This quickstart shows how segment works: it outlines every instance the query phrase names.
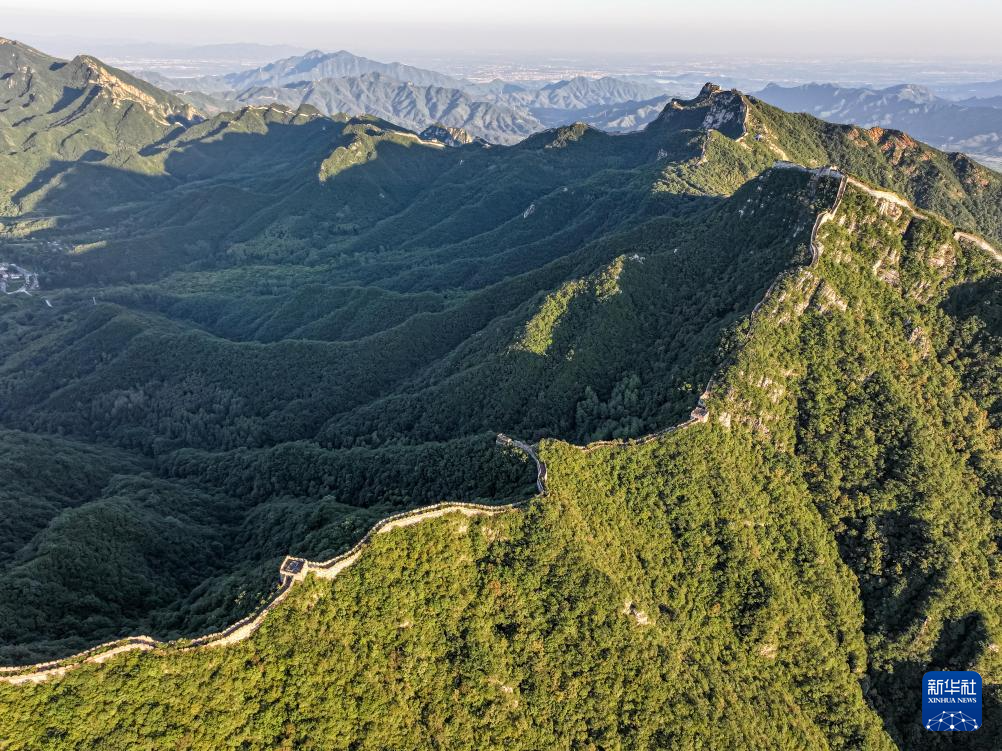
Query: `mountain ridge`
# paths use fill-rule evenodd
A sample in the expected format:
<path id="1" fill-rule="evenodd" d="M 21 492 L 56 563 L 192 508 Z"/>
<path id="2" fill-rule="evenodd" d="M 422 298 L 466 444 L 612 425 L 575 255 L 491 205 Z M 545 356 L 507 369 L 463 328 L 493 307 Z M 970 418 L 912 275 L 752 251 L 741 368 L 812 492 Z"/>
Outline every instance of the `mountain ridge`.
<path id="1" fill-rule="evenodd" d="M 194 690 L 217 720 L 192 729 L 189 746 L 307 744 L 312 736 L 383 749 L 435 734 L 444 748 L 483 748 L 486 728 L 519 730 L 486 745 L 546 749 L 566 738 L 664 746 L 712 738 L 729 747 L 908 747 L 916 732 L 908 686 L 927 667 L 980 668 L 992 690 L 1000 614 L 979 592 L 994 585 L 994 484 L 998 473 L 997 264 L 964 233 L 1000 243 L 1002 179 L 963 156 L 942 153 L 898 131 L 831 124 L 708 84 L 695 99 L 673 100 L 644 131 L 614 136 L 583 124 L 548 129 L 510 147 L 448 147 L 374 117 L 325 117 L 314 108 L 252 107 L 169 131 L 141 106 L 121 105 L 149 126 L 112 162 L 75 162 L 50 183 L 46 149 L 14 162 L 38 186 L 3 219 L 4 261 L 37 275 L 40 290 L 0 298 L 0 465 L 19 484 L 0 488 L 7 528 L 0 541 L 0 656 L 21 665 L 130 633 L 172 640 L 254 620 L 286 558 L 321 561 L 351 550 L 378 520 L 444 501 L 519 503 L 539 491 L 540 469 L 523 454 L 497 447 L 497 430 L 538 443 L 547 494 L 516 514 L 440 517 L 371 537 L 367 552 L 330 585 L 310 576 L 233 649 L 117 655 L 38 685 L 0 686 L 0 734 L 23 747 L 87 748 L 173 742 L 141 717 L 177 718 Z M 33 85 L 58 93 L 61 71 L 40 70 Z M 115 124 L 109 96 L 91 113 Z M 691 414 L 708 419 L 667 432 Z M 856 176 L 842 183 L 826 165 Z"/>
<path id="2" fill-rule="evenodd" d="M 316 107 L 325 114 L 344 113 L 355 116 L 373 115 L 418 132 L 437 123 L 479 134 L 489 135 L 494 143 L 515 144 L 542 126 L 534 119 L 505 106 L 472 100 L 459 90 L 401 82 L 377 72 L 370 72 L 360 76 L 299 82 L 282 87 L 253 87 L 236 92 L 232 100 L 241 104 L 258 104 L 268 101 L 277 101 L 294 108 L 304 104 Z"/>
<path id="3" fill-rule="evenodd" d="M 158 87 L 174 90 L 193 105 L 215 112 L 240 104 L 280 101 L 294 107 L 302 103 L 315 104 L 329 116 L 342 111 L 354 114 L 373 114 L 420 132 L 444 117 L 450 127 L 462 127 L 494 143 L 513 144 L 535 131 L 583 120 L 610 125 L 620 130 L 638 127 L 650 120 L 652 105 L 668 101 L 661 87 L 608 77 L 594 78 L 578 77 L 533 87 L 505 82 L 474 83 L 431 71 L 397 63 L 381 63 L 343 51 L 330 53 L 314 50 L 303 55 L 280 60 L 257 69 L 227 75 L 175 80 L 155 73 L 139 72 Z M 415 94 L 424 101 L 425 111 L 418 111 L 411 100 Z M 615 106 L 616 112 L 605 112 L 609 106 Z"/>
<path id="4" fill-rule="evenodd" d="M 202 647 L 226 646 L 247 639 L 255 633 L 271 610 L 283 602 L 294 584 L 301 582 L 311 573 L 322 578 L 333 578 L 353 564 L 363 553 L 373 536 L 404 524 L 408 525 L 454 512 L 470 515 L 503 513 L 522 507 L 527 501 L 513 504 L 485 506 L 473 504 L 448 503 L 419 508 L 381 520 L 350 550 L 328 561 L 314 562 L 292 556 L 285 556 L 279 568 L 281 586 L 260 610 L 218 632 L 192 640 L 182 639 L 172 643 L 160 642 L 148 636 L 128 637 L 98 645 L 76 655 L 44 663 L 0 668 L 0 680 L 16 685 L 39 682 L 64 675 L 68 671 L 88 663 L 103 663 L 115 656 L 134 650 L 169 649 L 179 647 L 183 650 Z M 777 164 L 776 169 L 798 169 L 817 178 L 838 178 L 839 187 L 831 207 L 819 213 L 810 235 L 811 258 L 805 269 L 818 263 L 821 251 L 817 243 L 817 234 L 823 225 L 835 217 L 847 185 L 852 184 L 876 197 L 881 197 L 879 193 L 831 168 L 812 169 L 794 164 Z M 614 441 L 598 441 L 575 447 L 584 452 L 611 447 L 623 448 L 651 443 L 686 427 L 707 422 L 711 416 L 706 402 L 716 378 L 711 376 L 710 382 L 687 421 L 639 438 Z M 497 440 L 498 446 L 511 446 L 525 453 L 535 463 L 537 494 L 534 499 L 546 497 L 546 466 L 537 455 L 538 448 L 499 433 Z M 779 276 L 769 287 L 752 312 L 752 317 L 769 301 L 774 289 L 783 277 Z M 707 96 L 717 92 L 707 86 L 703 93 Z M 996 259 L 1002 260 L 1002 256 L 995 252 Z"/>
<path id="5" fill-rule="evenodd" d="M 727 451 L 742 453 L 749 448 L 744 438 L 723 438 L 747 430 L 760 436 L 756 441 L 788 440 L 786 429 L 779 429 L 784 418 L 775 411 L 785 404 L 781 389 L 788 386 L 787 382 L 767 383 L 749 355 L 761 356 L 762 348 L 773 349 L 773 357 L 783 361 L 784 351 L 776 352 L 775 339 L 763 338 L 751 333 L 748 341 L 749 347 L 736 352 L 725 377 L 712 389 L 710 419 L 695 430 L 672 434 L 662 439 L 640 445 L 598 446 L 591 452 L 582 452 L 574 447 L 554 441 L 543 442 L 541 460 L 548 464 L 552 480 L 549 484 L 551 494 L 546 502 L 558 507 L 548 514 L 539 500 L 525 513 L 532 518 L 522 523 L 513 519 L 505 522 L 493 521 L 499 517 L 487 517 L 492 521 L 485 526 L 485 522 L 472 520 L 468 522 L 450 517 L 412 528 L 408 532 L 388 536 L 378 541 L 373 554 L 354 566 L 335 592 L 314 578 L 290 597 L 287 607 L 275 612 L 275 622 L 266 623 L 250 645 L 239 650 L 252 650 L 249 652 L 265 661 L 276 658 L 270 651 L 273 639 L 284 645 L 289 633 L 298 634 L 298 649 L 313 649 L 314 639 L 330 639 L 333 633 L 321 629 L 314 638 L 315 620 L 303 620 L 306 614 L 319 610 L 327 618 L 328 598 L 335 598 L 335 606 L 339 608 L 340 599 L 359 597 L 359 586 L 377 588 L 378 574 L 395 567 L 394 547 L 406 551 L 405 558 L 412 554 L 416 546 L 441 551 L 444 558 L 456 558 L 450 547 L 441 548 L 442 540 L 462 539 L 466 533 L 494 537 L 496 545 L 505 545 L 507 535 L 521 541 L 517 531 L 525 525 L 548 529 L 555 519 L 571 516 L 574 525 L 568 524 L 569 529 L 577 527 L 585 531 L 579 533 L 597 537 L 605 544 L 596 546 L 593 540 L 589 559 L 596 576 L 610 587 L 609 597 L 602 597 L 596 603 L 596 609 L 587 611 L 597 617 L 614 603 L 618 626 L 605 625 L 604 628 L 623 629 L 627 644 L 638 640 L 642 643 L 662 630 L 668 630 L 674 639 L 680 621 L 688 616 L 677 605 L 659 604 L 659 599 L 668 596 L 659 586 L 644 589 L 641 581 L 635 578 L 637 566 L 654 550 L 647 547 L 649 544 L 638 526 L 642 524 L 641 506 L 628 516 L 637 527 L 629 527 L 632 549 L 643 544 L 640 562 L 630 558 L 627 551 L 614 544 L 610 529 L 599 526 L 601 516 L 615 513 L 611 506 L 616 503 L 611 496 L 598 495 L 604 499 L 604 504 L 585 504 L 581 508 L 571 505 L 569 484 L 588 476 L 586 467 L 594 463 L 598 467 L 609 465 L 594 481 L 611 484 L 622 482 L 623 472 L 630 471 L 631 462 L 640 461 L 639 455 L 665 456 L 668 461 L 697 447 L 711 451 L 712 458 L 723 460 Z M 747 562 L 760 579 L 759 584 L 750 573 L 748 593 L 737 604 L 725 600 L 720 611 L 734 617 L 736 633 L 741 634 L 738 643 L 745 647 L 739 651 L 753 664 L 748 668 L 772 681 L 774 671 L 784 668 L 793 659 L 793 664 L 809 664 L 796 662 L 796 657 L 806 654 L 824 655 L 818 666 L 806 668 L 818 677 L 811 682 L 814 691 L 825 691 L 825 699 L 814 705 L 809 698 L 793 693 L 789 697 L 801 709 L 802 716 L 794 727 L 769 730 L 792 739 L 816 739 L 850 748 L 865 738 L 867 746 L 888 748 L 901 744 L 908 736 L 909 714 L 891 715 L 885 729 L 858 687 L 866 679 L 863 674 L 868 659 L 866 653 L 876 646 L 863 644 L 853 611 L 840 611 L 837 596 L 842 596 L 843 586 L 833 586 L 827 599 L 816 600 L 815 609 L 831 614 L 839 629 L 837 638 L 829 638 L 827 630 L 805 629 L 798 622 L 783 626 L 793 616 L 793 602 L 781 597 L 776 585 L 761 568 L 754 568 L 756 557 L 753 553 Z M 841 284 L 837 273 L 831 273 L 850 262 L 843 244 L 853 233 L 852 225 L 862 217 L 884 216 L 882 221 L 898 223 L 899 219 L 878 203 L 884 199 L 861 190 L 855 197 L 855 186 L 846 191 L 844 221 L 816 222 L 813 234 L 826 234 L 820 239 L 823 250 L 814 254 L 815 264 L 820 257 L 829 266 L 818 279 L 818 271 L 804 266 L 794 270 L 766 296 L 768 301 L 760 310 L 752 327 L 776 330 L 782 327 L 821 325 L 825 321 L 841 321 L 840 296 L 850 291 Z M 99 668 L 96 665 L 72 671 L 70 678 L 83 686 L 98 668 L 113 682 L 114 701 L 119 715 L 129 706 L 135 691 L 144 691 L 143 682 L 149 680 L 147 671 L 169 660 L 177 661 L 171 669 L 177 671 L 180 664 L 191 671 L 188 675 L 204 676 L 202 659 L 217 676 L 221 666 L 229 664 L 228 650 L 212 650 L 212 655 L 158 653 L 117 657 Z M 779 544 L 765 533 L 751 531 L 781 524 L 783 518 L 769 515 L 768 507 L 739 507 L 733 511 L 733 519 L 729 515 L 723 529 L 748 530 L 734 534 L 723 531 L 729 546 L 742 548 L 744 535 L 763 534 L 763 541 L 750 549 L 759 549 L 758 556 L 771 555 L 772 546 Z M 395 597 L 389 610 L 375 615 L 376 620 L 387 619 L 387 635 L 375 630 L 373 639 L 381 640 L 398 633 L 403 638 L 418 638 L 425 627 L 440 626 L 422 604 L 408 611 Z M 531 675 L 516 670 L 511 674 L 495 672 L 502 669 L 494 666 L 485 669 L 499 681 L 497 700 L 504 703 L 506 694 L 518 696 L 520 706 L 541 707 L 541 697 L 533 687 Z M 751 747 L 767 732 L 749 729 L 746 724 L 724 725 L 730 745 Z M 306 719 L 290 709 L 287 716 L 298 734 L 327 734 L 333 730 L 321 721 Z M 427 567 L 437 558 L 426 553 L 424 561 L 406 564 L 404 569 L 413 586 L 416 581 L 425 581 Z M 825 569 L 826 562 L 821 559 L 805 563 L 811 569 L 811 576 L 822 578 L 817 588 L 822 591 L 838 580 L 830 578 L 833 574 Z M 38 687 L 13 686 L 12 691 L 30 692 L 25 700 L 37 711 L 36 697 L 47 697 L 49 689 L 43 685 Z M 881 694 L 872 693 L 880 702 L 895 696 L 883 677 L 875 682 Z M 543 655 L 567 647 L 558 630 L 549 634 L 560 646 L 543 645 Z M 363 731 L 343 728 L 341 732 L 361 733 L 369 736 L 386 732 L 381 721 Z M 729 704 L 728 713 L 742 712 L 752 697 L 742 696 Z M 686 542 L 686 561 L 702 554 L 694 538 Z M 483 618 L 482 609 L 489 600 L 490 587 L 488 585 L 479 599 L 485 601 L 480 607 L 474 605 L 476 614 L 468 613 L 467 617 Z M 697 661 L 697 670 L 704 670 L 708 657 L 690 647 L 690 659 Z M 385 597 L 387 590 L 380 589 L 360 604 L 361 608 L 379 608 L 375 605 L 375 597 Z M 49 727 L 63 728 L 72 735 L 71 728 L 50 714 L 44 715 Z M 685 497 L 675 501 L 686 506 L 676 524 L 696 511 Z M 314 673 L 308 668 L 295 668 L 298 681 L 311 681 Z M 355 699 L 347 699 L 343 709 L 338 701 L 335 717 L 344 717 Z M 413 701 L 433 702 L 434 691 L 422 691 Z M 661 528 L 658 534 L 673 538 L 678 534 L 675 526 Z M 879 283 L 893 290 L 897 285 L 890 277 L 879 278 Z M 548 581 L 562 581 L 563 576 L 551 567 Z M 420 670 L 422 662 L 401 668 L 405 674 Z M 657 682 L 654 678 L 665 680 L 664 675 L 637 677 L 636 680 Z M 342 646 L 340 640 L 333 652 L 343 656 L 350 647 Z M 197 732 L 198 743 L 212 736 L 209 730 Z M 799 544 L 812 544 L 805 527 Z M 584 623 L 590 622 L 576 610 L 570 617 Z M 840 712 L 832 718 L 830 702 L 837 701 Z M 757 393 L 764 404 L 774 405 L 765 410 L 752 398 Z M 285 653 L 291 665 L 304 665 L 289 653 Z M 717 434 L 724 443 L 720 448 L 708 436 Z M 728 685 L 718 676 L 711 678 L 711 685 Z M 225 690 L 216 679 L 208 679 L 216 690 Z M 506 577 L 499 585 L 508 587 L 516 586 Z M 704 634 L 707 629 L 718 627 L 702 624 L 698 633 Z M 353 643 L 349 632 L 344 634 L 344 645 Z M 869 258 L 860 258 L 857 262 L 870 268 Z M 801 643 L 796 635 L 817 634 L 817 637 L 800 636 L 808 641 Z M 575 659 L 586 658 L 587 647 L 582 654 L 575 651 Z M 712 592 L 708 595 L 720 604 L 721 596 Z M 534 736 L 526 741 L 528 747 L 540 740 Z M 461 744 L 458 738 L 450 737 L 448 745 Z M 924 248 L 935 254 L 935 241 Z M 24 724 L 8 724 L 8 727 L 23 730 Z M 629 653 L 616 652 L 621 663 Z M 651 716 L 645 708 L 636 719 Z M 592 517 L 577 518 L 591 508 Z M 834 549 L 822 548 L 827 554 L 838 556 Z M 691 731 L 697 735 L 708 731 L 707 727 Z M 664 697 L 658 697 L 657 706 L 665 707 Z M 798 316 L 803 316 L 809 323 L 797 324 Z M 578 596 L 590 590 L 575 587 Z M 100 727 L 106 727 L 104 715 L 99 718 Z M 921 338 L 908 347 L 921 347 Z M 700 480 L 705 470 L 697 464 Z M 348 696 L 344 691 L 334 692 L 336 696 Z M 126 667 L 124 670 L 115 670 L 116 663 Z M 175 671 L 173 680 L 184 681 Z M 750 610 L 739 603 L 753 603 Z M 778 612 L 785 611 L 785 618 L 779 618 Z M 327 657 L 313 657 L 313 660 L 327 660 Z M 578 626 L 589 634 L 588 626 Z M 475 690 L 471 685 L 463 695 Z M 928 267 L 937 273 L 935 263 Z M 714 639 L 722 637 L 714 630 Z M 559 671 L 562 668 L 538 668 Z M 837 693 L 829 685 L 838 685 Z M 253 738 L 257 730 L 248 730 Z M 774 477 L 772 483 L 784 482 Z M 667 706 L 675 708 L 674 699 Z M 393 575 L 392 582 L 402 581 Z M 782 395 L 774 402 L 776 392 Z M 807 377 L 807 374 L 786 377 Z M 774 376 L 778 370 L 767 371 Z M 694 487 L 684 486 L 693 493 Z M 980 666 L 987 672 L 989 665 Z M 603 675 L 618 675 L 604 671 Z M 585 555 L 574 551 L 573 556 Z M 564 552 L 569 555 L 575 547 Z M 784 526 L 783 534 L 790 535 Z M 766 433 L 766 426 L 774 430 Z M 344 628 L 344 621 L 336 622 Z M 795 471 L 791 465 L 786 471 Z M 737 570 L 731 575 L 740 576 Z M 492 575 L 501 576 L 496 570 Z"/>
<path id="6" fill-rule="evenodd" d="M 178 645 L 185 650 L 201 646 L 229 645 L 250 637 L 260 626 L 267 613 L 284 600 L 292 584 L 301 581 L 311 572 L 323 578 L 332 578 L 352 564 L 359 557 L 373 535 L 393 528 L 398 521 L 406 520 L 408 524 L 454 512 L 470 515 L 500 513 L 522 507 L 524 503 L 489 506 L 449 503 L 416 509 L 384 519 L 365 535 L 351 550 L 325 562 L 314 562 L 290 556 L 284 558 L 280 567 L 281 588 L 260 611 L 215 634 L 192 640 L 181 640 L 175 645 L 157 641 L 149 636 L 131 637 L 102 644 L 77 655 L 50 662 L 12 667 L 0 667 L 0 679 L 12 684 L 35 683 L 64 675 L 66 671 L 90 662 L 105 662 L 111 657 L 130 650 L 168 649 Z M 790 163 L 780 163 L 776 168 L 797 169 L 821 177 L 839 177 L 840 183 L 833 206 L 819 214 L 811 233 L 811 260 L 804 270 L 818 264 L 822 250 L 817 241 L 818 233 L 827 222 L 835 219 L 846 187 L 850 185 L 879 201 L 886 201 L 906 209 L 920 219 L 929 219 L 904 199 L 892 193 L 877 190 L 850 176 L 842 175 L 832 168 L 810 168 Z M 614 441 L 596 441 L 576 448 L 584 452 L 611 447 L 624 448 L 651 443 L 688 426 L 706 422 L 712 416 L 704 402 L 714 387 L 715 376 L 711 378 L 704 395 L 688 421 L 639 438 Z M 516 446 L 534 460 L 537 467 L 537 498 L 546 495 L 546 467 L 538 458 L 533 447 L 499 434 L 498 444 Z M 971 243 L 1002 264 L 1002 254 L 981 238 L 955 229 L 955 239 Z M 762 299 L 752 311 L 752 316 L 772 301 L 775 287 L 786 279 L 782 274 L 770 285 Z M 715 417 L 728 423 L 732 416 L 726 412 Z"/>
<path id="7" fill-rule="evenodd" d="M 1002 155 L 997 146 L 1002 127 L 1002 116 L 997 109 L 974 101 L 958 102 L 939 98 L 929 88 L 906 84 L 881 89 L 843 88 L 833 84 L 811 84 L 803 86 L 787 88 L 771 85 L 756 95 L 787 110 L 803 110 L 830 121 L 851 122 L 866 126 L 880 126 L 911 132 L 915 137 L 946 150 L 966 151 L 990 166 L 997 166 Z"/>

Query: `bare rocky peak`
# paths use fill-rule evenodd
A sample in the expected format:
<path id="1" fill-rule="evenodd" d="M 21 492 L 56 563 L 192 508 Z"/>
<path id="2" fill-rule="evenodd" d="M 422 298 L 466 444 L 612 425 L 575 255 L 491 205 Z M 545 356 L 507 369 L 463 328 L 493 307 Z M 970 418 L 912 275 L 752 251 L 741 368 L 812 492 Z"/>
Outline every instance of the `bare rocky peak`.
<path id="1" fill-rule="evenodd" d="M 48 55 L 15 40 L 0 37 L 0 74 L 5 82 L 8 103 L 17 102 L 19 106 L 40 115 L 51 115 L 63 118 L 70 114 L 77 116 L 103 102 L 110 102 L 114 106 L 124 103 L 138 104 L 162 123 L 192 122 L 200 118 L 198 111 L 178 97 L 132 75 L 112 67 L 89 55 L 79 55 L 69 61 Z"/>
<path id="2" fill-rule="evenodd" d="M 71 84 L 80 88 L 97 87 L 115 102 L 134 102 L 168 120 L 181 119 L 188 121 L 196 120 L 199 116 L 195 108 L 176 97 L 124 72 L 106 65 L 99 60 L 89 55 L 78 55 L 67 65 L 65 73 Z"/>
<path id="3" fill-rule="evenodd" d="M 707 99 L 712 97 L 712 96 L 721 92 L 722 88 L 718 85 L 711 82 L 706 82 L 697 96 L 696 101 Z"/>
<path id="4" fill-rule="evenodd" d="M 648 127 L 672 130 L 715 130 L 731 138 L 737 138 L 744 134 L 744 123 L 749 103 L 743 93 L 736 90 L 724 90 L 714 83 L 706 83 L 698 95 L 691 100 L 674 99 L 666 106 L 660 116 Z"/>
<path id="5" fill-rule="evenodd" d="M 445 126 L 439 123 L 437 123 L 420 132 L 420 137 L 424 140 L 432 140 L 437 141 L 446 145 L 456 147 L 473 143 L 478 140 L 462 128 Z"/>

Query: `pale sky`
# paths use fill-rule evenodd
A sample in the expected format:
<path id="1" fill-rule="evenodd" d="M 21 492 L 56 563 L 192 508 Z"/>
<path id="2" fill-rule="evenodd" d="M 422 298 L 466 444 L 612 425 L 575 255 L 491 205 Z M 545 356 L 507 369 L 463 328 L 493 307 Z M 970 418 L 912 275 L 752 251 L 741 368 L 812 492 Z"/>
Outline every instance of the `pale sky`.
<path id="1" fill-rule="evenodd" d="M 394 49 L 442 53 L 509 52 L 600 54 L 749 54 L 803 56 L 840 54 L 920 59 L 1002 57 L 1002 0 L 616 0 L 495 0 L 487 3 L 434 0 L 388 0 L 339 2 L 332 0 L 177 0 L 156 4 L 127 0 L 0 0 L 0 36 L 65 36 L 121 41 L 212 43 L 223 42 L 281 43 L 326 49 L 386 51 Z"/>

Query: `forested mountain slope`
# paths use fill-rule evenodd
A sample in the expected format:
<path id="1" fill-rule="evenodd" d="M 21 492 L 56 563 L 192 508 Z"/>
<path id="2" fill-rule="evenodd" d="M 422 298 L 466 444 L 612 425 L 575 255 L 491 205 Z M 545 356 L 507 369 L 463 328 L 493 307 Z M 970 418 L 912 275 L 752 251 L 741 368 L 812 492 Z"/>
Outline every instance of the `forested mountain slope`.
<path id="1" fill-rule="evenodd" d="M 178 98 L 84 54 L 68 62 L 54 58 L 25 45 L 0 37 L 0 217 L 14 213 L 26 196 L 39 191 L 82 164 L 106 166 L 108 176 L 134 169 L 138 150 L 199 119 L 198 112 Z M 123 177 L 122 188 L 128 187 Z"/>
<path id="2" fill-rule="evenodd" d="M 705 398 L 710 419 L 644 444 L 582 448 L 544 440 L 540 453 L 548 468 L 548 492 L 522 513 L 460 522 L 447 518 L 380 536 L 364 558 L 332 583 L 316 580 L 296 590 L 249 642 L 222 649 L 142 654 L 72 671 L 57 683 L 0 688 L 6 707 L 0 727 L 25 747 L 44 741 L 54 748 L 138 747 L 150 743 L 212 749 L 236 745 L 365 748 L 535 748 L 565 745 L 680 746 L 709 742 L 728 748 L 912 748 L 937 746 L 916 721 L 915 686 L 926 668 L 976 668 L 989 691 L 985 726 L 970 738 L 970 748 L 996 747 L 998 603 L 985 595 L 997 582 L 998 410 L 991 385 L 998 382 L 1000 335 L 989 308 L 998 303 L 998 266 L 977 247 L 954 241 L 951 226 L 913 214 L 850 186 L 831 219 L 820 227 L 818 261 L 783 275 L 744 329 Z M 191 696 L 200 697 L 197 715 L 212 722 L 191 721 Z"/>
<path id="3" fill-rule="evenodd" d="M 927 88 L 911 85 L 900 85 L 884 89 L 844 88 L 828 84 L 812 84 L 796 87 L 783 87 L 772 84 L 757 94 L 761 98 L 788 111 L 806 112 L 829 121 L 899 129 L 942 149 L 964 151 L 990 166 L 997 166 L 1002 160 L 1000 137 L 1002 133 L 1002 112 L 994 108 L 990 100 L 951 101 L 936 96 Z"/>
<path id="4" fill-rule="evenodd" d="M 724 747 L 910 747 L 908 677 L 926 665 L 976 665 L 994 687 L 997 611 L 974 593 L 995 586 L 994 507 L 998 497 L 996 268 L 983 250 L 954 239 L 955 228 L 1000 242 L 1002 177 L 960 156 L 940 153 L 900 133 L 831 125 L 710 86 L 692 101 L 673 100 L 645 130 L 616 137 L 580 124 L 538 134 L 513 147 L 447 146 L 373 118 L 326 118 L 311 108 L 254 107 L 154 133 L 117 164 L 78 162 L 10 203 L 0 235 L 0 257 L 39 274 L 40 289 L 0 296 L 0 439 L 13 476 L 0 501 L 21 513 L 0 538 L 0 654 L 8 665 L 63 655 L 121 635 L 196 636 L 251 612 L 273 591 L 278 563 L 286 553 L 321 560 L 350 547 L 379 517 L 443 500 L 504 502 L 532 495 L 536 470 L 523 455 L 494 446 L 497 431 L 542 443 L 551 492 L 518 514 L 472 521 L 464 531 L 448 519 L 384 534 L 328 597 L 324 583 L 296 589 L 249 643 L 215 651 L 123 657 L 37 688 L 3 687 L 0 736 L 58 747 L 300 745 L 337 736 L 346 747 L 469 746 L 492 726 L 526 748 L 552 747 L 554 738 L 649 747 L 686 743 L 715 729 Z M 838 180 L 774 164 L 839 165 L 861 182 L 896 191 L 923 210 L 924 220 L 852 186 L 820 233 L 821 259 L 813 264 L 812 231 L 837 201 Z M 710 421 L 640 446 L 579 451 L 571 445 L 652 434 L 684 420 L 709 382 Z M 184 740 L 136 718 L 162 714 L 183 726 L 173 702 L 198 695 L 213 718 Z M 62 158 L 52 145 L 38 152 L 40 174 Z"/>

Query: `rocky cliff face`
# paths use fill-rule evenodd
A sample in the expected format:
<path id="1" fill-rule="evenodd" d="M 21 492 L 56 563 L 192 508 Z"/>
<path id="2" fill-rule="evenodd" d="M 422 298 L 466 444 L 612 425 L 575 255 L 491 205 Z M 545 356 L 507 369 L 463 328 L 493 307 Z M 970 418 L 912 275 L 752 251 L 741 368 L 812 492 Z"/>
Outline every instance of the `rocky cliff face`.
<path id="1" fill-rule="evenodd" d="M 21 109 L 19 121 L 46 115 L 59 115 L 63 118 L 93 107 L 95 98 L 119 107 L 130 104 L 138 105 L 153 117 L 173 123 L 189 123 L 200 119 L 197 111 L 179 98 L 125 72 L 106 65 L 92 56 L 80 55 L 69 61 L 60 60 L 14 40 L 0 39 L 0 80 L 6 84 L 0 88 L 0 112 L 6 111 L 16 103 Z"/>
<path id="2" fill-rule="evenodd" d="M 943 149 L 970 153 L 986 164 L 993 165 L 1002 160 L 1002 112 L 989 101 L 975 99 L 959 102 L 938 98 L 927 88 L 911 85 L 901 85 L 883 89 L 845 88 L 827 84 L 811 84 L 797 87 L 768 86 L 756 95 L 765 101 L 789 111 L 802 111 L 832 122 L 906 131 L 916 138 Z"/>
<path id="3" fill-rule="evenodd" d="M 68 61 L 52 57 L 23 44 L 5 39 L 0 41 L 0 142 L 5 146 L 0 156 L 0 214 L 16 213 L 17 206 L 32 205 L 66 174 L 85 165 L 105 165 L 118 170 L 128 161 L 132 170 L 143 170 L 138 151 L 203 119 L 197 110 L 179 98 L 85 54 Z M 108 171 L 108 179 L 119 180 L 125 173 Z"/>
<path id="4" fill-rule="evenodd" d="M 462 128 L 448 127 L 440 124 L 436 124 L 426 129 L 420 133 L 420 137 L 425 140 L 433 140 L 441 142 L 448 146 L 455 147 L 472 144 L 478 142 L 488 145 L 483 139 L 476 138 Z"/>
<path id="5" fill-rule="evenodd" d="M 715 84 L 707 83 L 696 97 L 690 100 L 672 99 L 661 114 L 648 128 L 653 130 L 666 129 L 678 130 L 687 129 L 708 131 L 714 130 L 732 139 L 740 138 L 745 133 L 745 117 L 748 110 L 748 103 L 744 95 L 736 91 L 725 91 Z"/>
<path id="6" fill-rule="evenodd" d="M 91 87 L 97 87 L 97 93 L 110 99 L 113 104 L 133 103 L 139 105 L 152 115 L 170 123 L 191 123 L 201 119 L 197 109 L 178 98 L 124 72 L 113 68 L 90 56 L 77 56 L 65 68 L 65 75 L 68 81 L 86 92 Z"/>

